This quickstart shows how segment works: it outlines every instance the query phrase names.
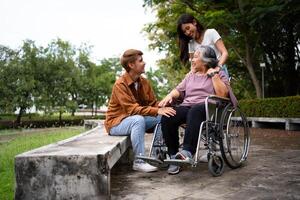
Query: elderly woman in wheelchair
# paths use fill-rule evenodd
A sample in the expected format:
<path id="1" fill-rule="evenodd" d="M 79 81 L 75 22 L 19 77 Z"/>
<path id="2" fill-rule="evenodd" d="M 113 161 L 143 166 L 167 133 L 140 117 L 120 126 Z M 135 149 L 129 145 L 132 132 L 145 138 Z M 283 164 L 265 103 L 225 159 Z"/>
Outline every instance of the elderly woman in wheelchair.
<path id="1" fill-rule="evenodd" d="M 171 104 L 178 98 L 184 99 L 180 104 L 175 106 L 176 115 L 168 117 L 163 116 L 160 123 L 156 128 L 150 151 L 150 157 L 143 159 L 152 163 L 156 162 L 160 164 L 169 165 L 168 170 L 168 174 L 175 174 L 179 173 L 183 165 L 189 165 L 196 166 L 199 162 L 199 158 L 200 142 L 202 141 L 207 151 L 208 164 L 209 170 L 214 176 L 218 176 L 222 174 L 224 169 L 224 159 L 229 167 L 234 168 L 240 167 L 247 157 L 249 144 L 250 140 L 249 135 L 249 131 L 246 118 L 238 108 L 236 99 L 232 93 L 227 75 L 223 71 L 215 70 L 218 62 L 214 50 L 208 46 L 201 46 L 194 54 L 192 61 L 192 72 L 188 73 L 179 85 L 174 89 L 160 102 L 159 106 L 163 107 Z M 185 131 L 182 145 L 179 144 L 179 137 L 178 128 L 184 124 Z M 163 137 L 159 136 L 160 124 Z M 219 148 L 221 155 L 217 152 Z"/>

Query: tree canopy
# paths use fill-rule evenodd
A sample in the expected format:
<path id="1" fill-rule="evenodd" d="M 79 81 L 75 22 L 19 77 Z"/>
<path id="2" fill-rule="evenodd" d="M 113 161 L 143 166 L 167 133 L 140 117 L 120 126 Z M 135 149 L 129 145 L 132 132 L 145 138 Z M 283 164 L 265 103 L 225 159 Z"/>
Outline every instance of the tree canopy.
<path id="1" fill-rule="evenodd" d="M 29 40 L 24 41 L 21 47 L 17 49 L 12 49 L 0 44 L 0 112 L 5 113 L 10 113 L 19 110 L 18 122 L 25 111 L 35 105 L 38 110 L 42 110 L 46 113 L 59 113 L 60 115 L 66 111 L 74 113 L 80 104 L 88 105 L 91 108 L 98 107 L 107 103 L 110 97 L 112 86 L 117 76 L 121 72 L 122 68 L 118 58 L 110 58 L 101 60 L 99 64 L 92 62 L 90 58 L 91 47 L 84 45 L 78 48 L 72 45 L 70 42 L 64 41 L 59 38 L 50 42 L 47 47 L 37 47 L 33 41 Z"/>
<path id="2" fill-rule="evenodd" d="M 145 26 L 144 30 L 147 34 L 151 42 L 150 47 L 166 53 L 166 58 L 159 62 L 160 71 L 169 81 L 169 86 L 173 87 L 174 82 L 171 77 L 178 77 L 182 73 L 180 70 L 186 67 L 179 63 L 179 51 L 176 43 L 177 39 L 176 27 L 179 16 L 184 13 L 189 13 L 193 15 L 207 28 L 215 28 L 220 34 L 229 52 L 228 68 L 233 79 L 232 84 L 236 94 L 241 98 L 262 97 L 261 78 L 262 80 L 260 63 L 265 63 L 265 86 L 266 96 L 287 96 L 299 94 L 300 90 L 299 81 L 300 76 L 299 55 L 300 33 L 299 29 L 300 10 L 299 1 L 293 0 L 269 0 L 265 1 L 261 0 L 256 1 L 252 0 L 227 0 L 223 1 L 191 0 L 144 0 L 144 6 L 155 10 L 157 14 L 157 20 Z"/>

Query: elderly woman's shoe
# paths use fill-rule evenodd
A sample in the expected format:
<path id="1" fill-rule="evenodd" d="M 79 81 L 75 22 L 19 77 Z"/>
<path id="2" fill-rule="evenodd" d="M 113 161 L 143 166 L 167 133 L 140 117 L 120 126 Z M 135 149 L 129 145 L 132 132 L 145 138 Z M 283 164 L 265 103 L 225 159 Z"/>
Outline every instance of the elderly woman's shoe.
<path id="1" fill-rule="evenodd" d="M 174 165 L 170 164 L 172 165 L 169 165 L 168 171 L 167 169 L 168 174 L 173 175 L 178 174 L 180 172 L 181 168 L 180 166 Z"/>
<path id="2" fill-rule="evenodd" d="M 179 152 L 175 155 L 175 159 L 178 159 L 187 161 L 192 162 L 193 160 L 193 158 L 191 152 L 190 152 L 186 150 L 183 150 Z"/>
<path id="3" fill-rule="evenodd" d="M 167 171 L 169 173 L 167 174 L 174 175 L 179 173 L 181 169 L 180 166 L 175 165 L 171 164 L 170 164 Z M 175 156 L 177 155 L 172 155 L 171 154 L 170 159 L 175 159 Z"/>

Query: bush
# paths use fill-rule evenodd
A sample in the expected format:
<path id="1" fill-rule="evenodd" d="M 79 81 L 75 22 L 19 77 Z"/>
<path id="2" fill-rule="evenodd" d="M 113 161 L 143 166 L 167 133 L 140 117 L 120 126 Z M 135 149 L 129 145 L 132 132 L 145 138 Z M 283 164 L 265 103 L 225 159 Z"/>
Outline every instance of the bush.
<path id="1" fill-rule="evenodd" d="M 44 116 L 34 115 L 30 117 L 26 116 L 22 117 L 21 123 L 20 124 L 16 124 L 15 119 L 16 119 L 16 115 L 1 115 L 3 119 L 0 119 L 0 129 L 18 128 L 22 127 L 23 128 L 40 128 L 51 127 L 70 126 L 83 125 L 84 118 L 85 119 L 103 119 L 106 117 L 104 116 L 63 116 L 63 118 L 60 123 L 59 120 L 57 116 Z"/>
<path id="2" fill-rule="evenodd" d="M 247 117 L 279 117 L 300 118 L 300 96 L 292 96 L 290 97 L 285 97 L 271 98 L 261 99 L 247 100 L 243 100 L 239 101 L 240 109 L 244 112 Z"/>

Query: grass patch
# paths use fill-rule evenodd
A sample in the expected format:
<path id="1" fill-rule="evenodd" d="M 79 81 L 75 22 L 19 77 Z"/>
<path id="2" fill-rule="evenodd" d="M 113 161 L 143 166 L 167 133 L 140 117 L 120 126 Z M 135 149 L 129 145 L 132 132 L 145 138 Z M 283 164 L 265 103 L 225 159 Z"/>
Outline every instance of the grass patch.
<path id="1" fill-rule="evenodd" d="M 57 114 L 47 115 L 41 114 L 26 114 L 22 115 L 21 121 L 37 121 L 54 120 L 59 120 L 59 115 Z M 99 115 L 99 113 L 97 116 L 87 115 L 76 115 L 74 116 L 70 115 L 72 114 L 66 113 L 62 115 L 62 120 L 67 120 L 86 119 L 104 119 L 104 114 Z M 17 115 L 15 114 L 0 114 L 0 121 L 14 121 L 17 119 Z"/>
<path id="2" fill-rule="evenodd" d="M 33 130 L 31 131 L 20 131 L 12 130 L 10 134 L 9 131 L 5 131 L 5 135 L 18 134 L 15 138 L 7 142 L 0 143 L 0 199 L 3 200 L 9 199 L 14 199 L 15 176 L 14 175 L 14 157 L 19 154 L 42 146 L 62 140 L 79 134 L 85 131 L 83 127 L 68 127 L 66 128 L 56 128 L 40 129 L 40 131 Z"/>

